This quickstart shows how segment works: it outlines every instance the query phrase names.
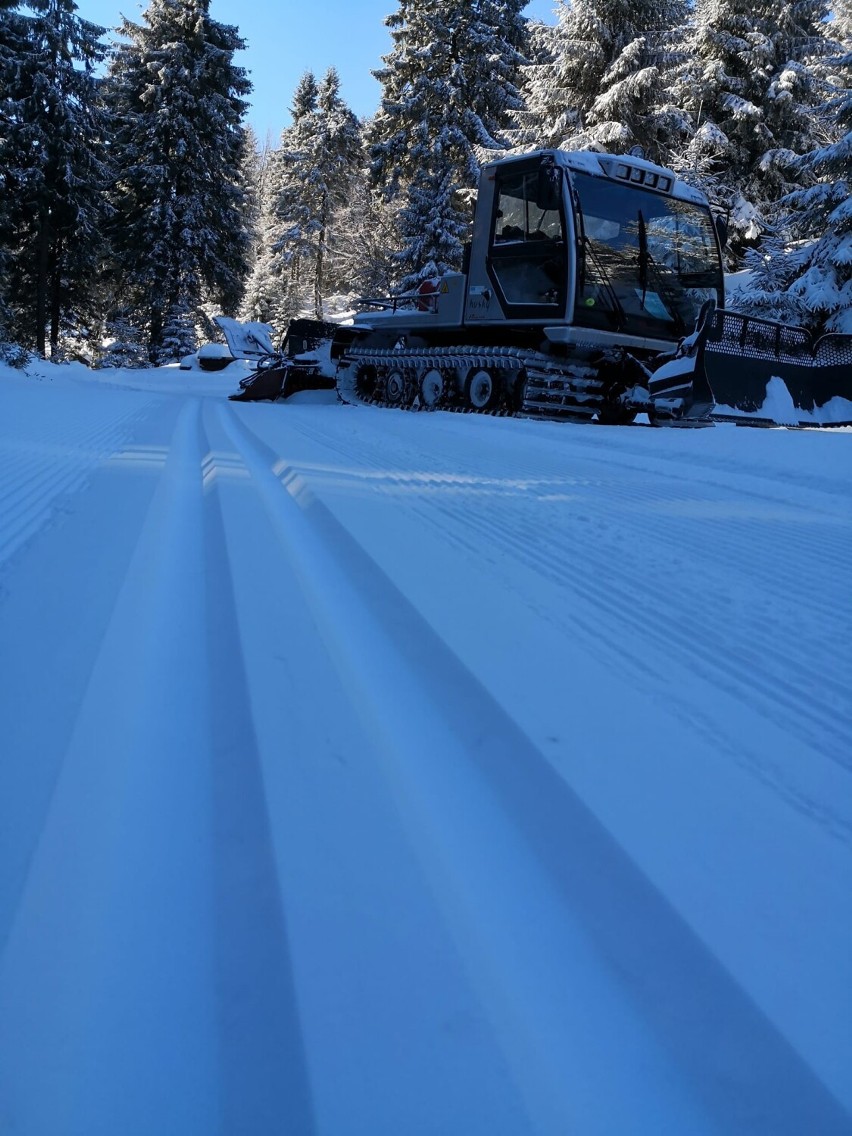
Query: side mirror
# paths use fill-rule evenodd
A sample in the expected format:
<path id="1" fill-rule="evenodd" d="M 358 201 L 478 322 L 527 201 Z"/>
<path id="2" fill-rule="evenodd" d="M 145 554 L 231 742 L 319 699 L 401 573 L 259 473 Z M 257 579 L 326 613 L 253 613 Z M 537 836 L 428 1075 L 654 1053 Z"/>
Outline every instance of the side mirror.
<path id="1" fill-rule="evenodd" d="M 544 211 L 560 209 L 562 197 L 562 171 L 555 163 L 552 157 L 545 157 L 539 167 L 535 201 L 536 207 Z"/>
<path id="2" fill-rule="evenodd" d="M 727 245 L 729 230 L 729 224 L 727 216 L 721 214 L 717 214 L 714 219 L 718 238 L 721 248 L 724 249 Z"/>

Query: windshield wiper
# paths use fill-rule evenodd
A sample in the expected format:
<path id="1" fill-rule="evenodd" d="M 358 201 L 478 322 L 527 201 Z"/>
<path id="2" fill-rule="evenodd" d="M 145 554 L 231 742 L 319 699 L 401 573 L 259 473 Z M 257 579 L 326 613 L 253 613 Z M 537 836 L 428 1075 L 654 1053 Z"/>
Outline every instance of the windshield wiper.
<path id="1" fill-rule="evenodd" d="M 610 315 L 614 317 L 616 330 L 621 330 L 625 327 L 627 320 L 625 309 L 619 299 L 609 274 L 601 262 L 585 229 L 584 215 L 578 193 L 575 188 L 572 193 L 578 225 L 579 239 L 578 254 L 579 258 L 578 282 L 582 293 L 586 283 L 586 256 L 591 260 L 611 307 Z"/>
<path id="2" fill-rule="evenodd" d="M 642 292 L 640 306 L 644 311 L 648 286 L 648 279 L 651 256 L 648 246 L 647 229 L 641 209 L 638 213 L 639 264 L 639 282 Z"/>
<path id="3" fill-rule="evenodd" d="M 641 307 L 645 310 L 649 273 L 652 275 L 656 286 L 672 319 L 678 334 L 686 334 L 686 324 L 678 309 L 679 296 L 650 252 L 648 245 L 647 228 L 642 211 L 638 211 L 639 263 L 639 283 L 642 290 Z"/>

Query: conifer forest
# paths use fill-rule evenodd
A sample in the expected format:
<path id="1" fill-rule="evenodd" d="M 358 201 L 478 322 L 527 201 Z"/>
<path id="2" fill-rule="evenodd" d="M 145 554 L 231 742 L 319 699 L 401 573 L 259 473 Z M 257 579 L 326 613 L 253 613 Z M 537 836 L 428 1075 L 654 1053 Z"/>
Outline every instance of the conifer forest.
<path id="1" fill-rule="evenodd" d="M 700 188 L 729 220 L 728 271 L 749 270 L 738 309 L 822 330 L 852 331 L 852 0 L 559 0 L 553 26 L 525 19 L 523 0 L 400 0 L 386 20 L 393 46 L 375 66 L 382 97 L 373 117 L 360 120 L 346 104 L 336 70 L 303 75 L 289 101 L 290 123 L 274 144 L 257 138 L 246 123 L 251 75 L 233 61 L 244 44 L 238 28 L 215 21 L 206 0 L 151 0 L 138 23 L 126 20 L 112 32 L 83 19 L 74 0 L 0 1 L 0 352 L 8 362 L 31 353 L 58 360 L 79 357 L 94 366 L 153 366 L 180 358 L 214 335 L 213 314 L 266 322 L 280 333 L 295 314 L 323 317 L 349 306 L 355 297 L 400 291 L 461 266 L 481 165 L 498 157 L 544 147 L 642 154 Z"/>

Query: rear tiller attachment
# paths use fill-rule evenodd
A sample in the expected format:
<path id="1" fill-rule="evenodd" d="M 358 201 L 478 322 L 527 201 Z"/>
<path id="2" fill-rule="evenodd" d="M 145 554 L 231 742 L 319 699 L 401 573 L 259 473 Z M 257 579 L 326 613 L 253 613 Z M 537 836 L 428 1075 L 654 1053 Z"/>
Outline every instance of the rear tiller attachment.
<path id="1" fill-rule="evenodd" d="M 335 388 L 334 371 L 329 368 L 328 355 L 336 325 L 316 320 L 296 319 L 291 321 L 279 350 L 260 359 L 254 372 L 241 381 L 239 393 L 229 396 L 234 401 L 250 401 L 282 399 L 303 390 L 331 390 Z"/>

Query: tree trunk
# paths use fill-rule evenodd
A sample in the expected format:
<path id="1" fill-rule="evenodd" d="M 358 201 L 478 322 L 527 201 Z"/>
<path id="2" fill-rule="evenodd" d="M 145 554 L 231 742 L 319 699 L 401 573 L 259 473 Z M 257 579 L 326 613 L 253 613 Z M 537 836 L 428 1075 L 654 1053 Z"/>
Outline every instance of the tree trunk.
<path id="1" fill-rule="evenodd" d="M 51 312 L 51 331 L 50 338 L 51 358 L 57 356 L 60 327 L 62 267 L 63 253 L 61 238 L 57 238 L 55 250 L 50 269 Z"/>
<path id="2" fill-rule="evenodd" d="M 36 350 L 42 358 L 46 358 L 46 337 L 49 249 L 50 243 L 49 220 L 47 208 L 43 205 L 39 211 L 39 221 L 37 251 L 36 282 L 36 310 L 35 314 L 36 326 Z"/>
<path id="3" fill-rule="evenodd" d="M 149 327 L 148 355 L 149 361 L 152 365 L 156 365 L 160 362 L 158 352 L 162 344 L 162 340 L 164 327 L 164 314 L 160 311 L 154 311 L 151 315 Z"/>
<path id="4" fill-rule="evenodd" d="M 322 206 L 321 223 L 317 248 L 314 281 L 314 300 L 315 316 L 317 320 L 323 320 L 323 278 L 325 246 L 327 230 L 328 206 L 328 196 L 324 193 Z"/>
<path id="5" fill-rule="evenodd" d="M 314 283 L 314 302 L 315 316 L 317 320 L 323 320 L 323 269 L 324 265 L 325 227 L 319 232 L 319 239 L 316 256 Z"/>

